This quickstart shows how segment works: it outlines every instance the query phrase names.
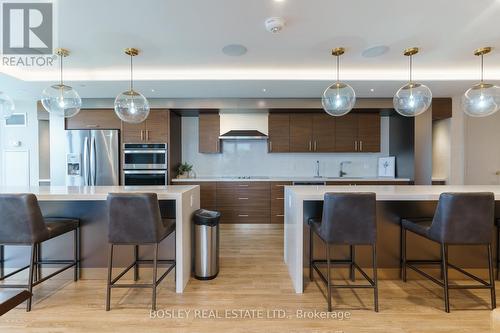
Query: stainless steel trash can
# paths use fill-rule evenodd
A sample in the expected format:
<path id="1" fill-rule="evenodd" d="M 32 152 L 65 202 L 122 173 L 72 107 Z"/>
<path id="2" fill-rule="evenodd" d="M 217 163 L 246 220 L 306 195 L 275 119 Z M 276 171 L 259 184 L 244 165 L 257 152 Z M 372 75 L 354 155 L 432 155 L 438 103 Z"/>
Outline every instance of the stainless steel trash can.
<path id="1" fill-rule="evenodd" d="M 194 254 L 195 278 L 201 280 L 207 280 L 214 279 L 217 275 L 219 271 L 219 227 L 220 213 L 218 212 L 200 209 L 194 213 L 195 252 Z"/>

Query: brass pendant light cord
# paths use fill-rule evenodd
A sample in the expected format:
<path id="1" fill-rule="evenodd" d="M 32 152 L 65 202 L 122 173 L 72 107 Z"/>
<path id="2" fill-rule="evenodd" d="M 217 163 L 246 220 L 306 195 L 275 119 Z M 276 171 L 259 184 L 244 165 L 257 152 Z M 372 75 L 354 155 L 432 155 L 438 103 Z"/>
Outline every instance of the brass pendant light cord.
<path id="1" fill-rule="evenodd" d="M 412 75 L 413 59 L 413 55 L 410 55 L 409 58 L 409 82 L 411 85 L 412 81 Z"/>
<path id="2" fill-rule="evenodd" d="M 336 58 L 336 71 L 337 71 L 336 75 L 337 83 L 341 81 L 339 79 L 340 63 L 340 56 L 337 55 Z"/>
<path id="3" fill-rule="evenodd" d="M 63 83 L 63 57 L 62 55 L 58 56 L 60 57 L 60 84 L 62 87 Z"/>
<path id="4" fill-rule="evenodd" d="M 483 61 L 484 54 L 481 54 L 480 67 L 480 83 L 483 84 L 484 72 L 484 59 Z"/>
<path id="5" fill-rule="evenodd" d="M 133 55 L 130 55 L 130 91 L 133 91 Z"/>

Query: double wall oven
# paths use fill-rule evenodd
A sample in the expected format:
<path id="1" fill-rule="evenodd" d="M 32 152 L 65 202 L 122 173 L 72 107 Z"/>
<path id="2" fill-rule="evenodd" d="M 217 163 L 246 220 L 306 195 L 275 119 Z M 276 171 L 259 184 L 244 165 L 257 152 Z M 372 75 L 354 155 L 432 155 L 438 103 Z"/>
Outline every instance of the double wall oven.
<path id="1" fill-rule="evenodd" d="M 147 143 L 125 143 L 124 146 L 123 180 L 125 186 L 138 185 L 167 185 L 168 180 L 167 163 L 167 144 L 159 143 L 145 144 Z"/>

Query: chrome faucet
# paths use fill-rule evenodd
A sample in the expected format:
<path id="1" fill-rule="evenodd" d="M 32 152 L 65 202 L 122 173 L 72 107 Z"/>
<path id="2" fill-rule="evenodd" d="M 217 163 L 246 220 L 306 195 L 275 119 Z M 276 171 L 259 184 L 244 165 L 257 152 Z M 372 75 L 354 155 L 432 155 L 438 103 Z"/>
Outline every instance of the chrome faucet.
<path id="1" fill-rule="evenodd" d="M 340 166 L 339 177 L 341 178 L 348 174 L 347 173 L 343 171 L 344 165 L 346 164 L 350 164 L 353 162 L 349 161 L 342 161 L 341 163 L 340 161 Z"/>
<path id="2" fill-rule="evenodd" d="M 316 162 L 316 173 L 315 178 L 321 178 L 320 173 L 320 163 L 318 159 Z"/>

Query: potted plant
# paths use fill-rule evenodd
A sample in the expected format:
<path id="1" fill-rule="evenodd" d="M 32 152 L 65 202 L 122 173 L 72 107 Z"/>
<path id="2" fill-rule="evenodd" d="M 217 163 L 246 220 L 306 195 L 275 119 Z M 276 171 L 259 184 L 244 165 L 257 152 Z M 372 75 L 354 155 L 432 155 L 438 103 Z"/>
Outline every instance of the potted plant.
<path id="1" fill-rule="evenodd" d="M 188 178 L 194 166 L 185 162 L 180 164 L 177 169 L 178 173 L 177 178 L 183 179 Z"/>

